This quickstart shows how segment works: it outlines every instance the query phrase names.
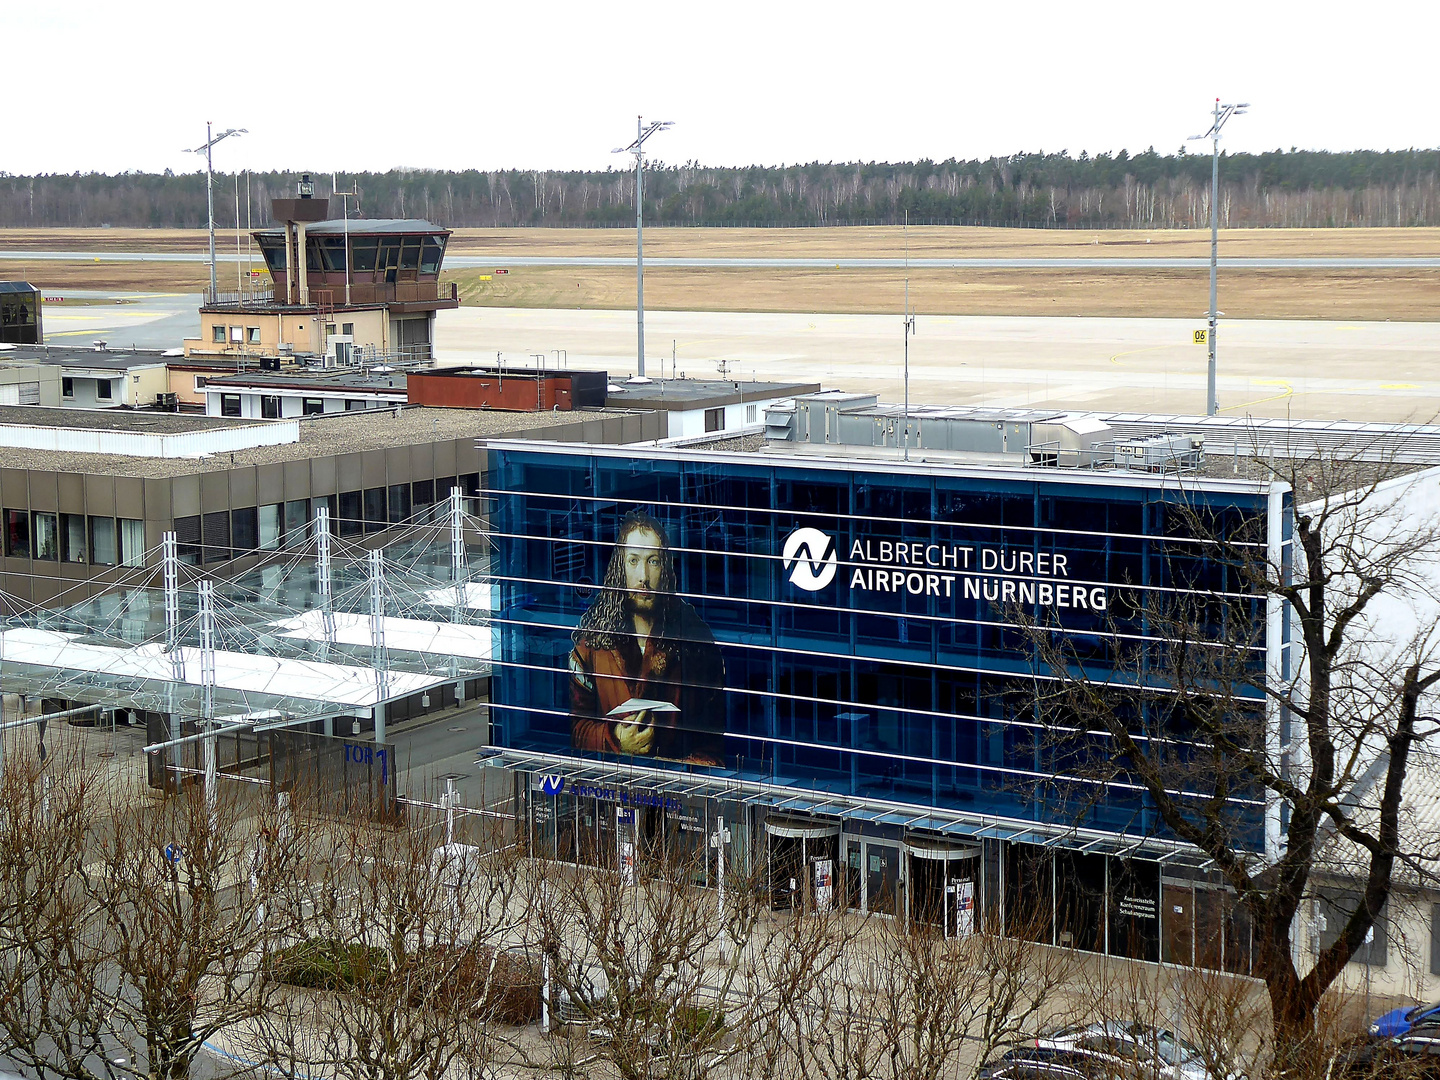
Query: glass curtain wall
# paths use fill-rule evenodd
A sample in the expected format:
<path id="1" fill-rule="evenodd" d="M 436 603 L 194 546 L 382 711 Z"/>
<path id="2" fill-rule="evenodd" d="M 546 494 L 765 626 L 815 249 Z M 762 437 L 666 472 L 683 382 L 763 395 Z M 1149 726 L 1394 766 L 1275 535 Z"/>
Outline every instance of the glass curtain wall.
<path id="1" fill-rule="evenodd" d="M 501 645 L 493 710 L 496 745 L 598 759 L 727 771 L 782 786 L 1145 835 L 1165 833 L 1138 784 L 1085 780 L 1086 765 L 1111 758 L 1109 744 L 1098 736 L 1056 744 L 1040 736 L 1041 658 L 1017 623 L 1022 614 L 1051 628 L 1096 678 L 1128 678 L 1134 658 L 1163 647 L 1147 616 L 1162 599 L 1182 594 L 1212 624 L 1235 617 L 1263 626 L 1263 602 L 1245 595 L 1212 541 L 1192 534 L 1195 504 L 1223 535 L 1263 544 L 1267 492 L 1255 484 L 1181 492 L 1158 479 L 1057 472 L 890 474 L 815 463 L 772 465 L 735 455 L 632 457 L 507 449 L 493 452 L 491 474 Z M 1234 804 L 1248 843 L 1262 844 L 1263 808 L 1240 792 Z M 1165 720 L 1149 698 L 1134 715 L 1137 726 Z M 1240 655 L 1246 672 L 1263 673 L 1263 647 Z"/>

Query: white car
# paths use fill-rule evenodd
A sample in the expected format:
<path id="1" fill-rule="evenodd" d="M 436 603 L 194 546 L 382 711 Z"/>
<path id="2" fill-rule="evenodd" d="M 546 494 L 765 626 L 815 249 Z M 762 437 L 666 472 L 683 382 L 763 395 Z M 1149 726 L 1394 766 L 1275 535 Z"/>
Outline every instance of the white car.
<path id="1" fill-rule="evenodd" d="M 1038 1037 L 1035 1042 L 1036 1048 L 1083 1051 L 1115 1062 L 1117 1072 L 1165 1080 L 1229 1080 L 1217 1077 L 1205 1066 L 1201 1052 L 1171 1031 L 1142 1024 L 1109 1021 L 1070 1026 Z"/>

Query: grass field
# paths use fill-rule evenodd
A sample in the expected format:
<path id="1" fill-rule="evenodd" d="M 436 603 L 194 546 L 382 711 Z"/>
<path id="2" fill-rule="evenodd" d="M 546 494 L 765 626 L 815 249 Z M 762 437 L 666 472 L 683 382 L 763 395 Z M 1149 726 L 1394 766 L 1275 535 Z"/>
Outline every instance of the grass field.
<path id="1" fill-rule="evenodd" d="M 1086 315 L 1197 317 L 1208 307 L 1208 276 L 1204 270 L 1112 270 L 915 270 L 910 274 L 912 303 L 921 314 Z M 903 301 L 903 275 L 897 270 L 830 269 L 810 270 L 680 269 L 649 267 L 646 272 L 646 307 L 658 310 L 866 313 L 899 312 Z M 1299 318 L 1430 321 L 1440 319 L 1440 271 L 1380 270 L 1223 270 L 1220 280 L 1220 307 L 1231 318 Z M 1205 257 L 1210 247 L 1205 230 L 1105 231 L 916 227 L 907 231 L 910 255 L 923 257 Z M 676 257 L 900 257 L 905 252 L 906 234 L 895 226 L 837 229 L 647 229 L 646 254 Z M 634 273 L 628 268 L 512 267 L 507 275 L 483 282 L 485 270 L 449 271 L 468 306 L 634 309 Z M 1440 229 L 1228 230 L 1221 233 L 1222 254 L 1233 257 L 1369 256 L 1373 258 L 1440 255 Z M 44 287 L 198 290 L 208 282 L 208 270 L 200 263 L 98 263 L 36 259 L 0 262 L 2 276 L 27 278 Z M 450 252 L 494 257 L 497 268 L 515 256 L 625 256 L 634 252 L 634 230 L 461 229 L 451 238 Z M 0 251 L 205 251 L 207 238 L 200 230 L 0 230 Z M 234 231 L 220 231 L 216 246 L 234 252 Z M 221 264 L 221 285 L 234 280 L 234 266 Z"/>

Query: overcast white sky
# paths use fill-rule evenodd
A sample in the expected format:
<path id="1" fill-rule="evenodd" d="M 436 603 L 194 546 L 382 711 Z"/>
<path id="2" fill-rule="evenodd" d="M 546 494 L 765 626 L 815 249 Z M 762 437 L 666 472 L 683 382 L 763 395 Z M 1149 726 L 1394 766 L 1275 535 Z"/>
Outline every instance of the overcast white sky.
<path id="1" fill-rule="evenodd" d="M 1205 127 L 1212 99 L 1252 101 L 1252 113 L 1231 122 L 1225 145 L 1232 150 L 1435 147 L 1440 144 L 1435 55 L 1440 8 L 1436 3 L 1221 2 L 1209 4 L 1071 2 L 821 3 L 739 0 L 708 4 L 527 2 L 131 3 L 69 1 L 4 5 L 6 118 L 0 168 L 9 173 L 194 169 L 199 159 L 180 150 L 203 143 L 205 120 L 251 132 L 216 150 L 216 169 L 381 170 L 397 166 L 452 168 L 603 168 L 623 161 L 608 152 L 633 138 L 636 113 L 676 122 L 649 145 L 663 161 L 720 165 L 991 156 L 1025 150 L 1172 151 Z M 34 101 L 34 113 L 14 108 L 18 97 Z"/>

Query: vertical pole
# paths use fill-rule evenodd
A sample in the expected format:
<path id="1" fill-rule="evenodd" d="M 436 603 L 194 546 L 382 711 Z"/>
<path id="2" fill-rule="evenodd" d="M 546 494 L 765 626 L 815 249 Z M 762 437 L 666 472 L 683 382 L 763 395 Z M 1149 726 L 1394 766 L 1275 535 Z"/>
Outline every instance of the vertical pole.
<path id="1" fill-rule="evenodd" d="M 162 533 L 162 574 L 166 621 L 166 650 L 171 662 L 171 675 L 167 685 L 167 709 L 171 740 L 181 738 L 181 724 L 177 707 L 177 687 L 185 678 L 183 652 L 180 648 L 179 589 L 179 569 L 177 536 L 174 531 Z M 171 765 L 179 766 L 181 751 L 177 745 L 168 751 Z"/>
<path id="2" fill-rule="evenodd" d="M 908 209 L 905 216 L 905 249 L 906 267 L 904 304 L 904 460 L 909 461 L 910 438 L 909 397 L 908 342 L 912 327 L 908 299 Z"/>
<path id="3" fill-rule="evenodd" d="M 250 182 L 250 175 L 247 167 L 246 172 L 246 272 L 248 281 L 253 270 L 252 261 L 251 207 Z"/>
<path id="4" fill-rule="evenodd" d="M 213 143 L 211 122 L 207 122 L 206 160 L 207 164 L 207 198 L 211 302 L 215 301 L 217 289 L 215 229 L 213 190 L 213 174 L 212 151 Z"/>
<path id="5" fill-rule="evenodd" d="M 216 828 L 217 798 L 217 735 L 213 721 L 214 713 L 215 660 L 214 651 L 214 583 L 205 579 L 199 583 L 199 623 L 201 647 L 202 720 L 207 732 L 204 742 L 204 796 L 212 832 Z"/>
<path id="6" fill-rule="evenodd" d="M 1220 103 L 1217 97 L 1215 107 L 1215 121 L 1212 146 L 1212 183 L 1211 208 L 1212 240 L 1211 244 L 1208 334 L 1207 399 L 1207 415 L 1216 415 L 1218 411 L 1216 342 L 1217 324 L 1218 219 L 1218 145 L 1220 134 Z"/>
<path id="7" fill-rule="evenodd" d="M 445 796 L 446 818 L 445 843 L 447 850 L 453 842 L 455 807 L 458 794 L 454 786 L 453 778 L 446 777 L 446 787 Z"/>
<path id="8" fill-rule="evenodd" d="M 454 609 L 453 622 L 460 622 L 466 605 L 466 584 L 467 572 L 464 542 L 464 509 L 461 489 L 456 486 L 451 489 L 449 502 L 451 571 L 454 588 Z"/>
<path id="9" fill-rule="evenodd" d="M 237 171 L 234 178 L 235 182 L 235 206 L 236 232 L 235 237 L 237 261 L 237 301 L 243 295 L 242 274 L 240 241 L 240 214 L 239 191 L 239 175 Z"/>
<path id="10" fill-rule="evenodd" d="M 373 712 L 375 728 L 374 742 L 382 745 L 385 741 L 385 704 L 388 697 L 388 662 L 384 634 L 383 549 L 376 548 L 369 553 L 371 608 L 372 665 L 375 672 L 377 697 Z"/>
<path id="11" fill-rule="evenodd" d="M 637 375 L 643 379 L 645 372 L 644 310 L 643 301 L 643 161 L 642 118 L 637 115 L 636 169 L 637 270 Z"/>
<path id="12" fill-rule="evenodd" d="M 549 1034 L 551 1030 L 551 970 L 550 943 L 545 940 L 542 944 L 542 1012 L 540 1024 L 541 1034 Z M 540 895 L 542 926 L 547 913 L 549 894 L 548 883 L 542 878 L 540 885 Z"/>
<path id="13" fill-rule="evenodd" d="M 317 591 L 319 595 L 322 624 L 322 640 L 319 651 L 321 660 L 328 660 L 336 638 L 336 627 L 333 607 L 332 584 L 331 535 L 329 507 L 323 504 L 317 507 L 314 526 L 317 543 Z M 323 721 L 323 733 L 327 736 L 333 736 L 334 717 L 326 716 Z"/>
<path id="14" fill-rule="evenodd" d="M 725 917 L 726 895 L 725 870 L 725 824 L 723 814 L 719 814 L 717 818 L 715 840 L 717 855 L 717 915 L 721 958 L 725 958 Z"/>

